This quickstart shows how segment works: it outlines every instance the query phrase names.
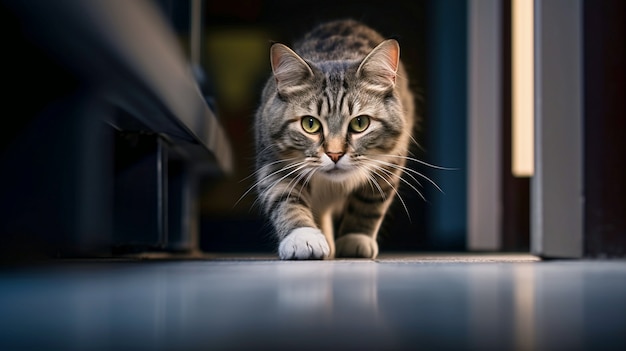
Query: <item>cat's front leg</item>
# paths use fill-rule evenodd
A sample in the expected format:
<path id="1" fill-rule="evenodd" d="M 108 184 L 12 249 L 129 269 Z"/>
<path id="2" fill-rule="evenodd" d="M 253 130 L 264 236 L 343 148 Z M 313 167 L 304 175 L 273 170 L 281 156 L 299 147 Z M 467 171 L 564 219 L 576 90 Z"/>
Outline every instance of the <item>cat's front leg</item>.
<path id="1" fill-rule="evenodd" d="M 324 235 L 319 229 L 311 227 L 303 227 L 294 229 L 294 230 L 280 241 L 278 252 L 281 260 L 296 260 L 319 259 L 323 259 L 329 256 L 330 250 L 328 243 Z"/>
<path id="2" fill-rule="evenodd" d="M 365 258 L 373 259 L 377 257 L 379 249 L 376 239 L 378 231 L 388 208 L 390 203 L 391 194 L 393 190 L 392 183 L 388 182 L 386 187 L 381 184 L 379 193 L 370 188 L 366 188 L 355 191 L 349 198 L 345 206 L 339 232 L 339 237 L 335 240 L 336 252 L 336 257 Z"/>
<path id="3" fill-rule="evenodd" d="M 346 258 L 368 258 L 373 259 L 377 257 L 378 253 L 378 245 L 375 237 L 366 233 L 350 233 L 342 236 L 336 240 L 336 256 Z"/>
<path id="4" fill-rule="evenodd" d="M 293 194 L 283 195 L 275 192 L 269 196 L 262 198 L 267 205 L 266 209 L 272 223 L 276 231 L 277 238 L 279 239 L 278 254 L 280 259 L 285 260 L 299 260 L 320 259 L 329 258 L 331 251 L 327 240 L 315 221 L 308 202 L 306 190 Z"/>

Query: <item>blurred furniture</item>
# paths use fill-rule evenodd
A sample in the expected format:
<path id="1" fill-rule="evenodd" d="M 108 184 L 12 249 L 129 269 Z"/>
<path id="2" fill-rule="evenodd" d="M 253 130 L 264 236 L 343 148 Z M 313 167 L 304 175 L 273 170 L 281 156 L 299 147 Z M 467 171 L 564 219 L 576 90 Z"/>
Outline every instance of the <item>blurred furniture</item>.
<path id="1" fill-rule="evenodd" d="M 35 112 L 23 107 L 10 113 L 18 126 L 7 133 L 0 155 L 0 235 L 2 256 L 103 256 L 150 251 L 173 252 L 192 254 L 198 250 L 198 226 L 197 191 L 203 180 L 228 174 L 232 167 L 231 150 L 226 136 L 214 112 L 209 106 L 201 85 L 201 72 L 192 56 L 183 54 L 182 47 L 162 9 L 164 2 L 95 0 L 91 1 L 64 0 L 55 2 L 27 1 L 3 1 L 14 34 L 23 30 L 24 37 L 14 41 L 24 45 L 8 48 L 16 57 L 8 83 L 16 86 L 15 98 L 43 107 Z M 19 87 L 42 65 L 51 69 L 39 77 L 41 83 L 29 82 L 27 94 L 21 94 Z M 197 17 L 190 12 L 190 27 L 195 28 L 189 39 L 196 52 L 201 39 Z M 200 1 L 190 1 L 188 6 L 199 14 Z"/>

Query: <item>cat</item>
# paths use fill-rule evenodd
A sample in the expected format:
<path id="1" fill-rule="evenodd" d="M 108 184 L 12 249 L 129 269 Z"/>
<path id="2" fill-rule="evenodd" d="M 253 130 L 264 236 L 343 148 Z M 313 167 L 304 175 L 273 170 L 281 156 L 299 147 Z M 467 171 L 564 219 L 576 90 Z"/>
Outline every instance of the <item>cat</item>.
<path id="1" fill-rule="evenodd" d="M 358 21 L 347 19 L 322 23 L 309 32 L 291 48 L 281 43 L 272 44 L 270 50 L 271 75 L 262 91 L 261 102 L 255 115 L 256 177 L 257 200 L 273 225 L 278 242 L 278 255 L 281 260 L 330 259 L 336 257 L 377 258 L 378 252 L 377 233 L 388 209 L 396 194 L 406 162 L 415 122 L 414 99 L 405 69 L 400 60 L 400 48 L 397 40 L 385 38 L 373 29 Z"/>

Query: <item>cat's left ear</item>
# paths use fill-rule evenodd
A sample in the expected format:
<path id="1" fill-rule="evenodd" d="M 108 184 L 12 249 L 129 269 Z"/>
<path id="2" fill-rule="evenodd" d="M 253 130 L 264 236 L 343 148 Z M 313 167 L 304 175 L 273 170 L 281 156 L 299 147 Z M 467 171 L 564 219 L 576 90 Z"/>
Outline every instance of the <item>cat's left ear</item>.
<path id="1" fill-rule="evenodd" d="M 395 85 L 398 67 L 399 66 L 400 48 L 398 42 L 394 39 L 389 39 L 384 41 L 374 48 L 362 61 L 357 71 L 357 77 L 362 78 L 367 80 L 377 88 L 383 90 L 389 90 Z"/>
<path id="2" fill-rule="evenodd" d="M 286 95 L 294 93 L 306 86 L 309 79 L 313 77 L 313 72 L 308 64 L 298 55 L 293 50 L 282 44 L 276 43 L 271 46 L 270 53 L 271 64 L 273 73 L 279 93 Z"/>

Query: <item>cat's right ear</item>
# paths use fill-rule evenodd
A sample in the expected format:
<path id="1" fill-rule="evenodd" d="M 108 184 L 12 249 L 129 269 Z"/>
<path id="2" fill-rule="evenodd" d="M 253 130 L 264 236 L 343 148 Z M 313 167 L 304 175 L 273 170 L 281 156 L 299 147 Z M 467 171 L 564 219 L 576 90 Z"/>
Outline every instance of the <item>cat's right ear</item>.
<path id="1" fill-rule="evenodd" d="M 270 47 L 270 56 L 273 75 L 275 79 L 278 92 L 283 95 L 290 95 L 306 87 L 307 83 L 314 75 L 310 66 L 298 55 L 292 50 L 283 44 L 275 43 Z"/>

